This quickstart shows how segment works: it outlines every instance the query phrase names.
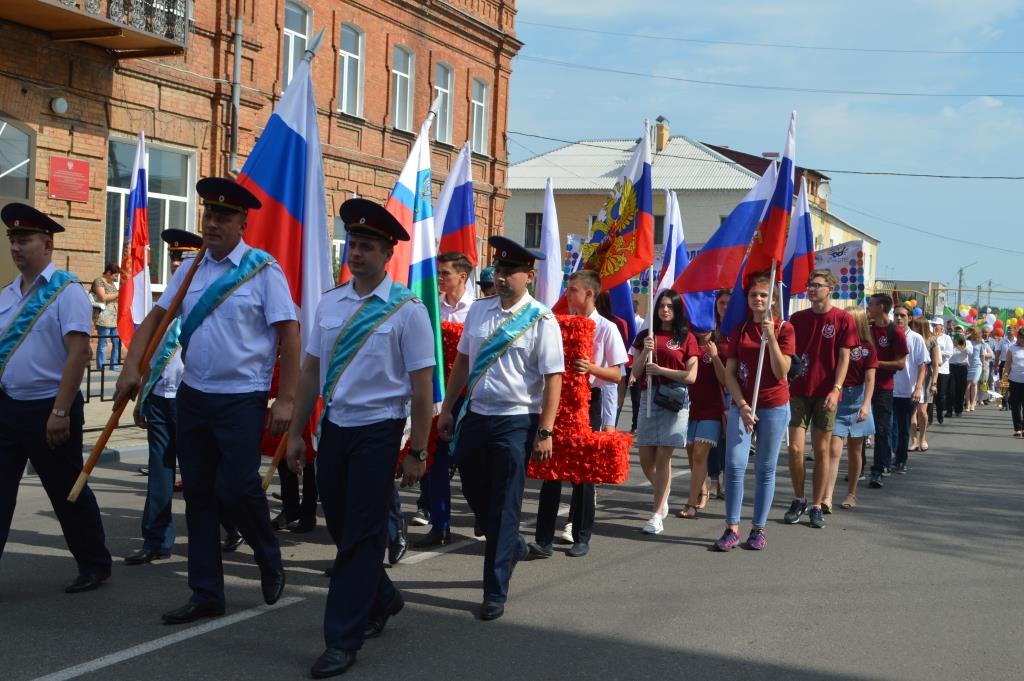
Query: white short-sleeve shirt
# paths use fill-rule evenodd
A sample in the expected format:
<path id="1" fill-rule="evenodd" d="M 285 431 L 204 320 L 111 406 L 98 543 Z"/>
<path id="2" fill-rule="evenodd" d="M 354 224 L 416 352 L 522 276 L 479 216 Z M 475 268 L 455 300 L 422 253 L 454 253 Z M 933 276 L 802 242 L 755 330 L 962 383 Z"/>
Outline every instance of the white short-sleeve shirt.
<path id="1" fill-rule="evenodd" d="M 588 317 L 595 322 L 595 334 L 591 362 L 601 367 L 607 367 L 623 365 L 629 360 L 620 334 L 616 325 L 594 310 Z M 617 387 L 618 383 L 614 381 L 607 381 L 591 375 L 589 379 L 591 387 L 603 388 L 608 387 Z"/>
<path id="2" fill-rule="evenodd" d="M 433 333 L 425 306 L 418 299 L 404 304 L 376 328 L 341 375 L 329 402 L 328 420 L 341 427 L 356 427 L 391 419 L 409 418 L 412 387 L 409 373 L 435 365 Z M 326 292 L 319 303 L 305 352 L 319 359 L 321 393 L 325 385 L 333 349 L 341 331 L 364 302 L 373 295 L 387 302 L 393 283 L 388 275 L 369 295 L 360 297 L 350 283 Z"/>
<path id="3" fill-rule="evenodd" d="M 270 387 L 273 369 L 277 356 L 278 334 L 274 324 L 298 319 L 284 273 L 276 262 L 265 267 L 238 288 L 203 320 L 191 338 L 187 354 L 182 358 L 185 364 L 182 380 L 192 388 L 208 393 L 225 394 L 267 391 Z M 249 247 L 243 240 L 222 260 L 216 261 L 208 251 L 199 266 L 181 305 L 179 315 L 183 322 L 209 286 L 221 276 L 237 266 Z M 191 266 L 192 259 L 188 259 L 178 268 L 156 305 L 167 310 Z"/>
<path id="4" fill-rule="evenodd" d="M 168 399 L 174 399 L 183 376 L 184 372 L 184 365 L 181 359 L 181 349 L 179 348 L 172 356 L 165 367 L 160 377 L 155 384 L 150 394 L 159 396 Z M 158 357 L 155 354 L 150 366 L 152 367 Z"/>
<path id="5" fill-rule="evenodd" d="M 908 349 L 908 353 L 904 368 L 894 373 L 894 384 L 893 397 L 908 398 L 912 397 L 914 386 L 916 385 L 918 369 L 923 364 L 929 364 L 931 360 L 926 344 L 922 336 L 913 330 L 906 329 L 905 332 Z"/>
<path id="6" fill-rule="evenodd" d="M 564 355 L 560 328 L 553 314 L 546 313 L 509 348 L 487 371 L 476 385 L 471 396 L 471 411 L 486 416 L 518 415 L 541 412 L 545 376 L 564 372 Z M 468 356 L 470 372 L 482 345 L 497 327 L 534 299 L 527 293 L 508 310 L 502 309 L 500 296 L 476 300 L 470 309 L 458 348 L 459 352 Z"/>
<path id="7" fill-rule="evenodd" d="M 440 317 L 442 321 L 446 321 L 464 323 L 470 307 L 475 301 L 475 297 L 467 287 L 463 296 L 454 305 L 450 305 L 443 294 L 440 295 Z"/>
<path id="8" fill-rule="evenodd" d="M 6 368 L 0 378 L 0 388 L 14 400 L 31 400 L 56 397 L 68 355 L 64 343 L 64 337 L 70 333 L 90 334 L 92 329 L 92 307 L 82 285 L 72 281 L 42 313 L 25 338 L 8 360 Z M 20 275 L 0 293 L 0 333 L 5 330 L 16 317 L 28 297 L 52 278 L 57 268 L 50 262 L 24 297 L 21 292 L 22 276 Z"/>

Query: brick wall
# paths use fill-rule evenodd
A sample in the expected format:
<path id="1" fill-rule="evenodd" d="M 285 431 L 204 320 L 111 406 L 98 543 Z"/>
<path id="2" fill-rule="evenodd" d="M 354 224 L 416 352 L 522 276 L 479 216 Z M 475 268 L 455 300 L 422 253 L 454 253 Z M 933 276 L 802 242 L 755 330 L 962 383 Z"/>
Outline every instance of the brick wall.
<path id="1" fill-rule="evenodd" d="M 5 40 L 0 42 L 0 114 L 13 118 L 35 132 L 33 204 L 68 226 L 68 232 L 57 239 L 55 261 L 88 280 L 101 271 L 104 263 L 107 145 L 110 138 L 131 140 L 142 129 L 150 143 L 194 153 L 196 177 L 230 174 L 231 89 L 235 0 L 195 3 L 195 21 L 187 53 L 182 56 L 118 61 L 106 51 L 83 43 L 51 42 L 43 33 L 1 21 Z M 477 213 L 481 236 L 503 232 L 503 211 L 509 195 L 504 185 L 508 165 L 505 136 L 511 60 L 521 46 L 514 36 L 514 2 L 503 0 L 361 0 L 308 0 L 302 3 L 311 13 L 312 34 L 325 27 L 324 41 L 312 67 L 325 168 L 328 209 L 336 216 L 339 204 L 354 193 L 384 201 L 412 144 L 413 134 L 391 128 L 390 109 L 391 56 L 396 43 L 409 48 L 415 56 L 413 127 L 417 130 L 433 99 L 433 66 L 440 60 L 454 68 L 452 145 L 433 144 L 435 196 L 463 141 L 469 138 L 471 79 L 480 78 L 489 84 L 488 154 L 474 156 Z M 243 25 L 239 166 L 244 163 L 282 91 L 284 0 L 240 0 Z M 338 85 L 341 24 L 355 23 L 365 35 L 363 116 L 359 119 L 339 113 Z M 55 154 L 91 162 L 89 203 L 48 200 L 49 158 Z M 58 95 L 69 102 L 67 114 L 52 114 L 49 101 Z"/>

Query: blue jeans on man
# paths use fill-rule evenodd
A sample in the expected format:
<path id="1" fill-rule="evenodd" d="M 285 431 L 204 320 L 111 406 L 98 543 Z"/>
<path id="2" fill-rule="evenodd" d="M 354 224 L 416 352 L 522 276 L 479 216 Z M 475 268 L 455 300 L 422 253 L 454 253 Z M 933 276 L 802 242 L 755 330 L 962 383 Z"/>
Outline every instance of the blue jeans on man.
<path id="1" fill-rule="evenodd" d="M 147 437 L 149 448 L 147 492 L 142 518 L 143 549 L 148 552 L 170 554 L 175 540 L 175 529 L 171 507 L 177 459 L 176 422 L 176 399 L 150 395 L 144 405 L 144 413 L 147 423 Z"/>

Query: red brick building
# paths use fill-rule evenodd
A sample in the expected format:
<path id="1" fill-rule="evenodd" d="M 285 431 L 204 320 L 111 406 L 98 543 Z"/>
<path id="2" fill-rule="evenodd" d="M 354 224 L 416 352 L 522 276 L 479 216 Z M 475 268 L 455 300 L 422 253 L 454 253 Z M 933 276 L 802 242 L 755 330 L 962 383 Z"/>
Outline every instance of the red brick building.
<path id="1" fill-rule="evenodd" d="M 415 133 L 437 94 L 442 104 L 433 147 L 435 195 L 464 140 L 472 141 L 479 236 L 503 231 L 507 161 L 505 134 L 511 60 L 522 46 L 514 34 L 515 5 L 512 0 L 52 0 L 3 0 L 0 4 L 0 203 L 18 200 L 30 202 L 70 228 L 57 239 L 56 262 L 90 281 L 108 261 L 120 261 L 126 200 L 137 132 L 144 131 L 149 145 L 149 188 L 153 275 L 156 291 L 165 282 L 166 256 L 157 234 L 167 226 L 196 230 L 198 217 L 193 184 L 201 176 L 231 174 L 242 166 L 304 50 L 321 28 L 325 36 L 311 68 L 319 112 L 328 208 L 333 216 L 351 194 L 385 200 L 413 143 Z M 76 186 L 74 174 L 88 166 L 88 187 Z M 4 277 L 13 270 L 6 254 L 0 263 Z M 237 122 L 232 101 L 233 84 L 239 95 Z M 236 43 L 241 46 L 236 80 Z"/>

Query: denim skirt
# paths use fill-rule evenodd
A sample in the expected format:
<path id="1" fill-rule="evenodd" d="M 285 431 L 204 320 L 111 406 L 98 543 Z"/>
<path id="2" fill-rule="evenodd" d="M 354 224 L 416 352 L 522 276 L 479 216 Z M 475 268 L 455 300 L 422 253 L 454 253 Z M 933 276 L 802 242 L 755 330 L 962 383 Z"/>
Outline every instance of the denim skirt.
<path id="1" fill-rule="evenodd" d="M 869 408 L 867 418 L 863 421 L 858 421 L 857 414 L 864 402 L 864 384 L 844 387 L 841 400 L 838 406 L 833 435 L 839 437 L 848 437 L 862 438 L 875 434 L 875 427 L 872 414 Z"/>
<path id="2" fill-rule="evenodd" d="M 642 390 L 640 394 L 638 424 L 633 443 L 637 446 L 658 446 L 678 448 L 686 447 L 686 437 L 688 425 L 688 408 L 683 408 L 678 413 L 660 407 L 652 401 L 650 417 L 647 416 L 647 390 Z"/>

